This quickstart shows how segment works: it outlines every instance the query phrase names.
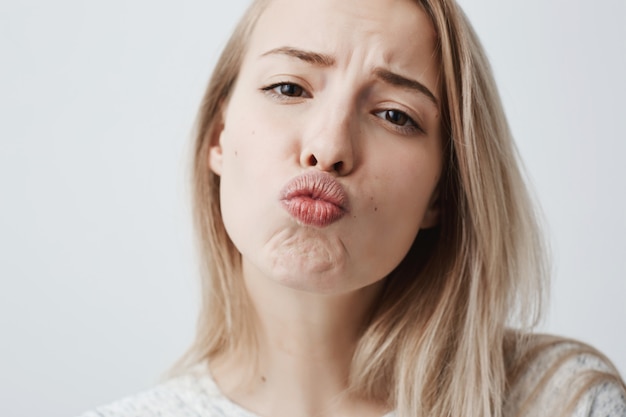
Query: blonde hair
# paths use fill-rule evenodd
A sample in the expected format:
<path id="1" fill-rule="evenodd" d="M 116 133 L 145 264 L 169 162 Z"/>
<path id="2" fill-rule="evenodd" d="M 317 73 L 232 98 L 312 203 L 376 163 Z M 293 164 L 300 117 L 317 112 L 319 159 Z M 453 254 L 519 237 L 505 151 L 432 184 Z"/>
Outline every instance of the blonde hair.
<path id="1" fill-rule="evenodd" d="M 369 321 L 356 349 L 351 369 L 350 390 L 354 395 L 383 402 L 396 410 L 399 416 L 501 416 L 507 385 L 506 349 L 516 352 L 523 341 L 507 329 L 511 324 L 528 329 L 538 321 L 546 286 L 545 252 L 535 214 L 520 169 L 520 164 L 489 65 L 478 39 L 463 13 L 452 0 L 415 0 L 430 16 L 438 36 L 442 102 L 441 107 L 446 159 L 440 187 L 441 222 L 437 228 L 420 231 L 408 255 L 386 279 L 384 289 L 372 309 Z M 208 168 L 208 150 L 222 122 L 221 112 L 235 85 L 247 44 L 256 23 L 269 0 L 256 0 L 244 15 L 218 61 L 201 106 L 197 128 L 194 161 L 194 207 L 203 272 L 203 298 L 196 340 L 181 364 L 187 365 L 238 352 L 249 353 L 255 345 L 252 316 L 240 269 L 241 257 L 225 230 L 221 216 L 219 192 L 220 178 Z"/>

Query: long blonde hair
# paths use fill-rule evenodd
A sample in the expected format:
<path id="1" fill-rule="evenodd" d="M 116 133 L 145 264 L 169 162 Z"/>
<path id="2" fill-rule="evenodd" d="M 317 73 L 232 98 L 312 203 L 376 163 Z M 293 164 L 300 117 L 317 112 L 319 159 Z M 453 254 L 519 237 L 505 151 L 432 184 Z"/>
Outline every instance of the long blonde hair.
<path id="1" fill-rule="evenodd" d="M 535 214 L 520 169 L 520 163 L 485 54 L 469 22 L 453 0 L 415 0 L 430 16 L 438 36 L 437 50 L 440 62 L 442 113 L 446 161 L 440 187 L 441 221 L 438 227 L 420 232 L 407 256 L 387 278 L 382 293 L 373 307 L 366 329 L 358 344 L 351 367 L 350 390 L 354 395 L 383 402 L 402 416 L 501 416 L 507 381 L 506 349 L 513 351 L 522 342 L 506 329 L 512 325 L 528 329 L 537 322 L 546 288 L 545 252 Z M 196 339 L 182 364 L 206 361 L 219 355 L 250 351 L 255 345 L 250 306 L 241 277 L 239 253 L 226 233 L 221 216 L 219 194 L 220 178 L 208 168 L 208 150 L 221 123 L 221 112 L 235 85 L 247 44 L 256 23 L 269 0 L 255 0 L 244 15 L 218 61 L 201 106 L 197 127 L 194 161 L 194 207 L 203 272 L 203 299 Z"/>

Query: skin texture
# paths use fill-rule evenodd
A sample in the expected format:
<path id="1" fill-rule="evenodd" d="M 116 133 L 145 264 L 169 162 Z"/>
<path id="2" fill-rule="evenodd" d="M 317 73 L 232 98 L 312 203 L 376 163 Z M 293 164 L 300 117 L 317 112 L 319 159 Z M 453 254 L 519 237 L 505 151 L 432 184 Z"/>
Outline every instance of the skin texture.
<path id="1" fill-rule="evenodd" d="M 352 352 L 364 317 L 385 276 L 403 259 L 420 229 L 434 226 L 438 220 L 436 190 L 443 164 L 438 99 L 438 64 L 434 50 L 435 34 L 427 15 L 409 0 L 317 0 L 273 0 L 262 15 L 254 31 L 234 90 L 224 110 L 222 129 L 217 132 L 209 156 L 211 169 L 221 177 L 221 206 L 227 232 L 242 255 L 244 278 L 259 319 L 260 363 L 259 385 L 240 386 L 241 368 L 233 357 L 211 367 L 219 385 L 233 400 L 260 414 L 276 416 L 341 415 L 382 415 L 381 406 L 342 397 Z M 350 209 L 338 220 L 324 226 L 304 225 L 281 205 L 281 191 L 294 177 L 316 170 L 332 176 L 344 188 Z M 432 95 L 397 83 L 398 78 L 380 75 L 384 70 L 417 82 Z M 294 53 L 294 49 L 318 54 Z"/>

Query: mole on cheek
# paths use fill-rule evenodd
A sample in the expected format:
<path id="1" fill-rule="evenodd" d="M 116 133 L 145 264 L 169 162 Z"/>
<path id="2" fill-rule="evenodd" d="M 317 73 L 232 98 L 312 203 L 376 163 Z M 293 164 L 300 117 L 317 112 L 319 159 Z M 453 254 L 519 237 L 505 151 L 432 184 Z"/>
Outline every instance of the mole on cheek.
<path id="1" fill-rule="evenodd" d="M 378 207 L 374 205 L 374 212 L 377 212 L 378 208 Z M 369 200 L 373 202 L 374 201 L 374 197 L 372 195 L 370 198 L 371 199 Z"/>

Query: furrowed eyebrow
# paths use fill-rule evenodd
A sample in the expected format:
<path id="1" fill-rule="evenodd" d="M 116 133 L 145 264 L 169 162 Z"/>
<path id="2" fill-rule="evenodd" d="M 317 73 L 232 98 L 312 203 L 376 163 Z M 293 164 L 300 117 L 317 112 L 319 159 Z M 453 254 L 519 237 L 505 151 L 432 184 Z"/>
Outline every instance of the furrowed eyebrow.
<path id="1" fill-rule="evenodd" d="M 276 48 L 262 54 L 261 57 L 273 55 L 284 55 L 290 57 L 296 58 L 312 65 L 323 67 L 330 67 L 336 64 L 335 58 L 326 54 L 309 51 L 287 46 Z M 416 80 L 410 79 L 382 68 L 378 68 L 373 72 L 379 79 L 386 83 L 396 86 L 414 90 L 424 95 L 439 109 L 439 102 L 435 95 L 423 84 Z"/>
<path id="2" fill-rule="evenodd" d="M 439 103 L 436 97 L 426 86 L 419 82 L 405 77 L 382 68 L 378 68 L 374 72 L 376 76 L 384 82 L 395 86 L 407 88 L 421 93 L 427 97 L 438 109 L 439 107 Z"/>
<path id="3" fill-rule="evenodd" d="M 333 57 L 325 54 L 308 51 L 290 47 L 281 47 L 270 50 L 260 56 L 263 57 L 270 55 L 284 55 L 296 58 L 308 63 L 318 66 L 325 67 L 329 67 L 335 65 L 336 61 Z"/>

